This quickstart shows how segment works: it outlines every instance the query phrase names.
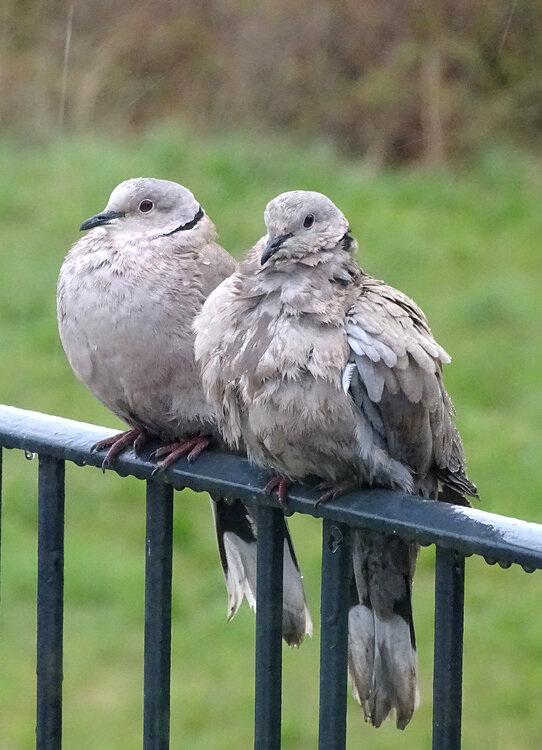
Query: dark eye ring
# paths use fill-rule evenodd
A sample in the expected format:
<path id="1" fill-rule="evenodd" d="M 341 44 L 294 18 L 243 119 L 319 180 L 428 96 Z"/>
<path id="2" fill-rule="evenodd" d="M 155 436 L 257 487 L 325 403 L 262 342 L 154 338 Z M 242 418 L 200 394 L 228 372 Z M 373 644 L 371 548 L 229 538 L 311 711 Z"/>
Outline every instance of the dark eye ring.
<path id="1" fill-rule="evenodd" d="M 313 226 L 315 218 L 313 214 L 308 214 L 305 218 L 303 224 L 304 228 L 308 229 L 309 228 Z"/>
<path id="2" fill-rule="evenodd" d="M 151 211 L 153 209 L 154 205 L 152 201 L 147 199 L 144 199 L 139 205 L 139 211 L 143 213 L 147 213 Z"/>

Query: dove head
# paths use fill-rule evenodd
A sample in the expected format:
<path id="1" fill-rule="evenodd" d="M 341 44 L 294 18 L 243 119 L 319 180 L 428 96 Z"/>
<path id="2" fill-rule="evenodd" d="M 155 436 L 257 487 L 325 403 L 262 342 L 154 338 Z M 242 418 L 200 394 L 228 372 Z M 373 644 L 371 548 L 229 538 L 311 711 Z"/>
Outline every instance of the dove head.
<path id="1" fill-rule="evenodd" d="M 290 260 L 296 261 L 320 253 L 324 250 L 333 250 L 339 246 L 342 249 L 349 249 L 353 242 L 349 232 L 348 222 L 342 213 L 331 200 L 321 193 L 309 191 L 292 191 L 281 194 L 270 202 L 265 209 L 264 217 L 268 234 L 267 244 L 261 257 L 261 264 L 273 264 Z"/>
<path id="2" fill-rule="evenodd" d="M 104 211 L 86 220 L 80 227 L 81 231 L 102 227 L 108 233 L 121 234 L 123 238 L 145 237 L 150 238 L 170 235 L 176 232 L 188 231 L 196 226 L 205 213 L 189 190 L 183 186 L 171 181 L 149 178 L 128 179 L 121 183 L 113 190 Z"/>

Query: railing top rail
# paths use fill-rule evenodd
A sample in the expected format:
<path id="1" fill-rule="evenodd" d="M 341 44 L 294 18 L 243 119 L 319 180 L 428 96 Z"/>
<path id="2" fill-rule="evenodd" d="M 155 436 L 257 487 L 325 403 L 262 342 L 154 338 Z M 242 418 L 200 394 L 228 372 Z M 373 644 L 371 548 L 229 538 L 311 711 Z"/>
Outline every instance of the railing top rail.
<path id="1" fill-rule="evenodd" d="M 490 513 L 474 508 L 465 508 L 421 499 L 395 491 L 371 489 L 352 492 L 316 507 L 317 492 L 307 487 L 295 486 L 289 493 L 289 510 L 349 524 L 397 534 L 423 544 L 434 544 L 455 549 L 465 555 L 476 554 L 484 556 L 488 561 L 506 565 L 516 563 L 529 570 L 542 568 L 542 525 Z M 103 454 L 90 452 L 93 444 L 116 431 L 102 427 L 7 406 L 0 404 L 0 446 L 24 450 L 74 462 L 79 465 L 101 466 Z M 165 481 L 179 490 L 187 486 L 197 491 L 206 491 L 259 504 L 277 505 L 277 501 L 267 496 L 263 489 L 269 477 L 265 472 L 250 465 L 246 458 L 210 451 L 205 453 L 192 465 L 182 459 L 165 472 Z M 153 447 L 148 447 L 137 456 L 131 451 L 126 451 L 116 460 L 115 469 L 120 475 L 132 475 L 141 479 L 149 479 L 157 464 L 149 458 Z"/>

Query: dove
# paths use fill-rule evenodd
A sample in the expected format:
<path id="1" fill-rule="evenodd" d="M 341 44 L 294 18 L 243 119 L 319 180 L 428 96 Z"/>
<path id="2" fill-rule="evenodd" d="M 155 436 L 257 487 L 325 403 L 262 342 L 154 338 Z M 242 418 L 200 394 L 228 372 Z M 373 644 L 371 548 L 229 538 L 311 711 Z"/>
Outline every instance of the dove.
<path id="1" fill-rule="evenodd" d="M 163 469 L 185 454 L 192 461 L 218 437 L 214 413 L 203 392 L 200 373 L 194 358 L 193 319 L 209 293 L 236 269 L 236 262 L 217 242 L 215 226 L 189 189 L 174 182 L 147 177 L 125 180 L 114 189 L 104 210 L 82 223 L 81 230 L 88 233 L 71 248 L 61 268 L 57 288 L 58 325 L 61 340 L 73 372 L 104 406 L 127 424 L 130 429 L 95 445 L 96 450 L 108 449 L 102 468 L 110 467 L 120 452 L 131 445 L 137 450 L 153 437 L 166 444 L 154 455 L 164 456 Z M 219 549 L 228 595 L 228 618 L 233 617 L 244 597 L 255 608 L 257 524 L 253 515 L 241 502 L 215 496 L 212 500 Z M 286 522 L 283 527 L 284 545 L 284 591 L 283 636 L 292 645 L 298 645 L 312 628 L 300 574 Z"/>
<path id="2" fill-rule="evenodd" d="M 354 488 L 377 487 L 394 489 L 431 499 L 469 505 L 468 497 L 478 495 L 475 485 L 467 478 L 462 443 L 453 420 L 453 407 L 442 380 L 442 366 L 451 359 L 433 337 L 424 313 L 408 296 L 364 272 L 355 261 L 357 245 L 344 215 L 326 195 L 308 190 L 282 193 L 267 205 L 264 216 L 267 231 L 235 272 L 209 295 L 196 319 L 196 358 L 201 367 L 204 391 L 215 412 L 219 429 L 232 449 L 243 443 L 250 461 L 275 473 L 266 490 L 277 489 L 281 503 L 287 502 L 288 486 L 293 482 L 324 484 L 320 503 Z M 417 658 L 411 598 L 417 546 L 400 538 L 365 529 L 352 529 L 352 582 L 349 605 L 348 665 L 353 694 L 361 704 L 367 721 L 378 727 L 394 711 L 397 728 L 406 727 L 418 703 Z"/>

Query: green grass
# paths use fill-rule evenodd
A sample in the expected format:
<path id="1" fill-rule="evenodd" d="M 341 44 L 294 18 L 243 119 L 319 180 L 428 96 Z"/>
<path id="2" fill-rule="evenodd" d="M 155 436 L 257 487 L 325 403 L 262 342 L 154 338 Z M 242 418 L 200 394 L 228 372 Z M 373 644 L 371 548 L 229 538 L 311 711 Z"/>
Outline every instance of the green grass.
<path id="1" fill-rule="evenodd" d="M 90 137 L 37 144 L 6 138 L 0 141 L 2 180 L 0 187 L 0 402 L 111 426 L 119 425 L 76 380 L 68 367 L 55 330 L 55 283 L 60 264 L 82 221 L 103 208 L 113 187 L 124 178 L 143 175 L 174 179 L 189 186 L 216 222 L 224 247 L 239 255 L 264 232 L 262 214 L 267 201 L 284 189 L 303 188 L 325 191 L 345 212 L 360 243 L 362 266 L 412 295 L 426 311 L 437 338 L 454 357 L 445 379 L 455 403 L 472 479 L 479 485 L 482 509 L 542 522 L 542 435 L 540 248 L 542 232 L 542 169 L 531 158 L 505 148 L 490 150 L 474 167 L 429 174 L 422 171 L 370 175 L 360 163 L 340 161 L 325 144 L 303 144 L 230 135 L 210 139 L 170 129 L 121 143 Z M 67 476 L 64 746 L 84 750 L 100 747 L 128 750 L 141 745 L 144 495 L 142 483 L 69 466 Z M 172 749 L 217 750 L 252 746 L 253 616 L 245 605 L 231 624 L 226 624 L 226 600 L 206 497 L 186 492 L 176 500 L 173 606 Z M 467 562 L 464 749 L 532 750 L 542 737 L 542 689 L 541 586 L 539 574 L 530 577 L 514 567 L 506 572 L 471 557 Z M 5 452 L 0 629 L 0 747 L 4 750 L 26 750 L 34 745 L 35 667 L 36 465 L 18 453 Z M 419 748 L 430 746 L 432 652 L 433 550 L 422 550 L 415 586 L 415 614 L 420 654 L 421 706 L 407 730 L 399 734 L 390 724 L 377 731 L 366 726 L 353 700 L 349 707 L 350 747 Z M 288 750 L 309 750 L 316 746 L 318 635 L 297 650 L 284 652 L 284 747 Z M 291 520 L 315 621 L 318 616 L 320 525 L 310 518 Z"/>

